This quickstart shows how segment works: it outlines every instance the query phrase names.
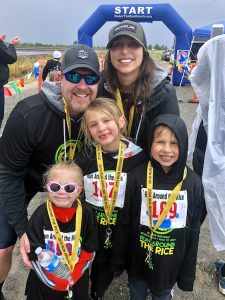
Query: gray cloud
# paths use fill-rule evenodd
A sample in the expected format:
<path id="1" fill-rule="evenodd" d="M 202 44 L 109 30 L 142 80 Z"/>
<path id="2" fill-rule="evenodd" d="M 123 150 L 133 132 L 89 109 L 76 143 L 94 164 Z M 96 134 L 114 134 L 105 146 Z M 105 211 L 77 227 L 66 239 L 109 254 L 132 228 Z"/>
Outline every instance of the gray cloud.
<path id="1" fill-rule="evenodd" d="M 18 1 L 14 0 L 8 0 L 1 3 L 1 14 L 0 23 L 1 33 L 6 33 L 8 42 L 14 35 L 19 35 L 22 42 L 32 42 L 71 44 L 77 39 L 77 30 L 98 7 L 100 4 L 149 4 L 150 1 L 118 0 L 105 1 L 99 0 L 67 0 L 63 1 L 59 0 L 41 0 L 37 1 L 23 0 Z M 225 1 L 217 0 L 190 0 L 186 1 L 182 0 L 163 1 L 157 0 L 150 2 L 155 4 L 168 2 L 172 6 L 188 24 L 194 29 L 211 23 L 215 23 L 224 19 Z M 174 37 L 170 31 L 161 21 L 148 24 L 143 24 L 146 34 L 148 44 L 160 44 L 172 46 Z M 96 34 L 93 38 L 93 44 L 101 46 L 106 45 L 109 29 L 115 22 L 107 22 Z"/>

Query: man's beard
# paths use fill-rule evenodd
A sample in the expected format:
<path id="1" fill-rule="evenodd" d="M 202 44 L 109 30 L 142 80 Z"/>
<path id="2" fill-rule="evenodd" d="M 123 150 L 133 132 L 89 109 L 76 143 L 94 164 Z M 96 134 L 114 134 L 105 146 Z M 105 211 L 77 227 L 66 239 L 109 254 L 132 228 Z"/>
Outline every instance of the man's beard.
<path id="1" fill-rule="evenodd" d="M 70 103 L 70 105 L 68 105 L 68 106 L 70 113 L 70 114 L 74 115 L 72 114 L 80 114 L 84 112 L 87 106 L 85 107 L 77 107 L 77 106 L 76 104 Z"/>

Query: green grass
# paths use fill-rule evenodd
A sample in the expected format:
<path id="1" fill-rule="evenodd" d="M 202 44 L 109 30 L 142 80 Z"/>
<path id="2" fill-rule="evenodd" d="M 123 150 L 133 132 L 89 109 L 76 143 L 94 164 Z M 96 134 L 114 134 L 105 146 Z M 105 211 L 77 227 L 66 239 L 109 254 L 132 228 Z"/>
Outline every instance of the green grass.
<path id="1" fill-rule="evenodd" d="M 9 81 L 13 81 L 21 78 L 28 74 L 30 72 L 31 72 L 35 62 L 37 62 L 40 57 L 44 60 L 47 60 L 51 58 L 51 57 L 50 53 L 49 55 L 39 55 L 18 57 L 18 58 L 17 62 L 11 65 L 9 65 L 10 72 L 10 76 Z M 162 55 L 162 50 L 149 50 L 150 54 L 152 57 L 160 60 Z M 107 52 L 107 50 L 96 50 L 96 52 L 99 56 L 104 57 Z M 31 80 L 33 80 L 33 76 L 32 75 Z M 26 83 L 27 79 L 25 79 Z"/>
<path id="2" fill-rule="evenodd" d="M 154 58 L 160 60 L 161 60 L 162 54 L 162 50 L 149 50 L 150 55 Z"/>
<path id="3" fill-rule="evenodd" d="M 46 60 L 50 58 L 52 56 L 46 55 L 39 56 L 35 55 L 33 56 L 26 56 L 18 57 L 17 62 L 13 64 L 9 65 L 10 74 L 9 81 L 13 81 L 17 79 L 19 79 L 23 77 L 32 71 L 35 62 L 36 63 L 41 57 L 41 59 Z M 33 77 L 34 76 L 30 77 L 33 78 Z"/>

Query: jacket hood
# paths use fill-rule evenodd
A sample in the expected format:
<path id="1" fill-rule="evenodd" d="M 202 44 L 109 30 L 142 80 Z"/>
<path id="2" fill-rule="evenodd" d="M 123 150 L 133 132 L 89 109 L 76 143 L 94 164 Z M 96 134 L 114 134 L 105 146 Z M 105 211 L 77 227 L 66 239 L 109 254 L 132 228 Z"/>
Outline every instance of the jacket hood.
<path id="1" fill-rule="evenodd" d="M 155 171 L 161 172 L 160 173 L 162 177 L 162 173 L 164 177 L 168 177 L 168 175 L 177 180 L 178 180 L 182 179 L 183 175 L 184 167 L 185 169 L 186 164 L 188 149 L 188 135 L 186 125 L 182 119 L 179 116 L 171 114 L 162 114 L 155 118 L 150 128 L 150 133 L 148 137 L 147 143 L 148 145 L 148 149 L 151 149 L 154 134 L 154 130 L 160 125 L 163 125 L 169 127 L 174 133 L 177 139 L 179 146 L 179 157 L 177 161 L 166 175 L 162 168 L 160 164 L 152 158 L 150 158 Z"/>
<path id="2" fill-rule="evenodd" d="M 128 140 L 124 138 L 122 140 L 127 146 L 126 150 L 124 152 L 124 159 L 133 157 L 137 155 L 141 152 L 143 152 L 143 149 L 129 140 Z M 92 146 L 86 147 L 86 148 L 84 152 L 87 154 L 84 154 L 90 157 L 92 156 L 92 154 L 96 152 L 96 145 L 94 144 L 90 145 Z M 103 155 L 105 155 L 112 160 L 117 160 L 118 158 L 118 154 L 117 152 L 113 153 L 109 152 L 110 153 L 106 152 L 103 151 Z M 147 162 L 147 157 L 145 154 L 146 160 Z"/>
<path id="3" fill-rule="evenodd" d="M 152 109 L 160 104 L 167 99 L 168 95 L 167 94 L 167 89 L 165 89 L 165 86 L 170 84 L 170 78 L 165 70 L 158 66 L 156 66 L 152 83 L 152 93 L 151 98 L 155 100 L 153 101 L 148 101 L 146 104 L 146 111 L 148 111 Z"/>
<path id="4" fill-rule="evenodd" d="M 132 157 L 136 155 L 142 151 L 142 148 L 141 148 L 130 141 L 129 141 L 125 139 L 123 139 L 124 143 L 127 144 L 127 148 L 124 152 L 124 158 L 128 158 Z M 118 159 L 118 155 L 117 155 L 112 158 L 117 159 Z"/>
<path id="5" fill-rule="evenodd" d="M 162 81 L 168 77 L 168 72 L 164 69 L 156 65 L 156 68 L 154 72 L 154 76 L 152 84 L 153 89 L 154 88 L 159 85 Z"/>
<path id="6" fill-rule="evenodd" d="M 55 83 L 56 82 L 44 81 L 42 87 L 42 91 L 46 96 L 49 102 L 53 106 L 58 110 L 64 113 L 64 106 L 61 91 L 61 87 L 60 85 Z"/>

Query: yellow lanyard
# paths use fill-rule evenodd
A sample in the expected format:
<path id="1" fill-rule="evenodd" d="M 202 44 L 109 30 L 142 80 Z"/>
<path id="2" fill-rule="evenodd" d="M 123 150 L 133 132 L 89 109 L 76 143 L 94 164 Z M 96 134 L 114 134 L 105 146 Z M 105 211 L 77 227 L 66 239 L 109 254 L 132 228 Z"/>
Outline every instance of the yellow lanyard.
<path id="1" fill-rule="evenodd" d="M 122 142 L 120 142 L 118 155 L 118 159 L 116 169 L 113 188 L 112 195 L 110 203 L 109 203 L 107 187 L 105 179 L 105 174 L 102 155 L 101 145 L 97 145 L 96 148 L 96 155 L 98 170 L 99 175 L 100 185 L 102 192 L 102 196 L 105 214 L 106 214 L 108 224 L 110 224 L 110 217 L 115 207 L 119 189 L 122 170 L 123 166 L 124 154 L 124 150 Z"/>
<path id="2" fill-rule="evenodd" d="M 78 134 L 74 147 L 72 146 L 71 133 L 71 121 L 69 112 L 67 104 L 64 98 L 63 97 L 64 107 L 64 111 L 66 115 L 66 120 L 68 132 L 69 138 L 69 160 L 71 160 L 75 157 L 74 156 L 76 150 L 77 144 L 81 137 L 81 127 L 79 130 Z"/>
<path id="3" fill-rule="evenodd" d="M 121 95 L 119 89 L 117 88 L 115 95 L 117 103 L 118 106 L 122 114 L 125 116 L 124 111 Z M 134 106 L 133 104 L 130 110 L 128 124 L 128 136 L 130 136 L 131 131 L 133 122 L 134 114 Z"/>
<path id="4" fill-rule="evenodd" d="M 51 202 L 47 198 L 47 209 L 50 221 L 58 244 L 62 253 L 64 259 L 67 265 L 71 272 L 72 272 L 75 266 L 79 244 L 81 228 L 82 218 L 82 206 L 79 198 L 76 199 L 77 203 L 76 219 L 75 223 L 76 229 L 75 227 L 76 233 L 75 240 L 73 250 L 71 256 L 70 256 L 66 247 L 59 228 L 58 223 L 55 217 Z"/>
<path id="5" fill-rule="evenodd" d="M 184 180 L 185 180 L 187 173 L 187 168 L 185 167 L 182 181 L 177 184 L 171 194 L 162 212 L 157 221 L 156 225 L 152 228 L 152 214 L 153 194 L 153 168 L 151 164 L 151 162 L 148 163 L 147 172 L 147 180 L 146 184 L 147 190 L 147 202 L 149 221 L 149 226 L 151 230 L 150 240 L 153 236 L 153 232 L 157 230 L 160 226 L 163 221 L 166 217 L 177 197 L 178 196 Z"/>

